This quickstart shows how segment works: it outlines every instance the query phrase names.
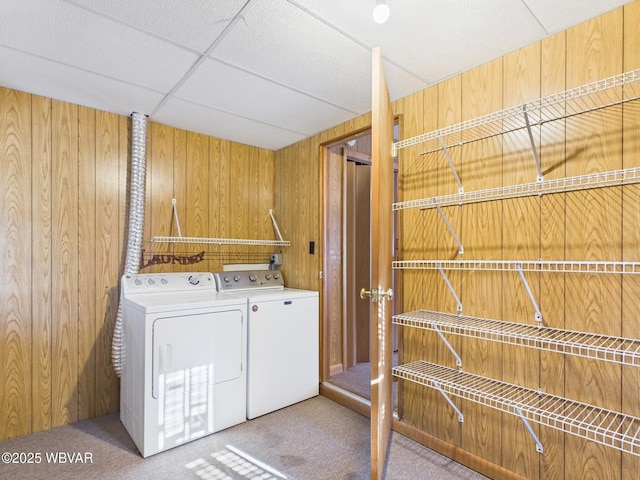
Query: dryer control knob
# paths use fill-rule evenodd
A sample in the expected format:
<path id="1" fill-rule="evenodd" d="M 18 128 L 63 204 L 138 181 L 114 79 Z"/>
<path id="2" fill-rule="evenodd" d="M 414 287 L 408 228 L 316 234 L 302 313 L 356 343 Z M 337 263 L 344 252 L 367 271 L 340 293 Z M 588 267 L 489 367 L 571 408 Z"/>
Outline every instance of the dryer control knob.
<path id="1" fill-rule="evenodd" d="M 257 276 L 255 275 L 251 275 L 250 274 L 249 279 L 252 282 L 256 282 L 257 278 Z"/>
<path id="2" fill-rule="evenodd" d="M 276 280 L 280 278 L 280 275 L 276 273 L 275 275 L 274 273 L 274 279 L 276 279 Z"/>
<path id="3" fill-rule="evenodd" d="M 240 277 L 236 275 L 235 277 L 234 275 L 234 280 L 235 282 L 239 282 L 240 281 Z"/>
<path id="4" fill-rule="evenodd" d="M 193 275 L 191 276 L 189 276 L 188 280 L 191 285 L 198 285 L 200 282 L 199 278 L 197 276 Z"/>

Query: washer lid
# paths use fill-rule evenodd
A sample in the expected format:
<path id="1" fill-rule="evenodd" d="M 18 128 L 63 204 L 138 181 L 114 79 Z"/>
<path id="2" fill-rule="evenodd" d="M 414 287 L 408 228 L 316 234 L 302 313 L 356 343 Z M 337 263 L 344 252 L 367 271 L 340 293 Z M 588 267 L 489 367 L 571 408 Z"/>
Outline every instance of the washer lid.
<path id="1" fill-rule="evenodd" d="M 229 296 L 215 292 L 197 292 L 190 291 L 184 292 L 145 293 L 128 295 L 124 300 L 124 305 L 143 310 L 147 313 L 191 310 L 198 309 L 207 309 L 229 307 L 246 307 L 246 298 L 242 298 Z"/>

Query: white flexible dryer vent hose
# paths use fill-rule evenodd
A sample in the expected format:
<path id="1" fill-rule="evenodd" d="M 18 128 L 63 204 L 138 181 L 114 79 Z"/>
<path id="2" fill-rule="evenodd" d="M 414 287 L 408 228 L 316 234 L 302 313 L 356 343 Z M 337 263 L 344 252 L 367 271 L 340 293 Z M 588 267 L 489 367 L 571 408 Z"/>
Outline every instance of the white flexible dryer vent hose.
<path id="1" fill-rule="evenodd" d="M 127 246 L 124 275 L 138 273 L 141 257 L 144 222 L 146 167 L 146 141 L 147 115 L 133 112 L 132 117 L 132 156 L 130 180 L 129 217 L 129 224 Z M 120 378 L 125 358 L 125 353 L 123 347 L 122 297 L 119 303 L 112 341 L 112 361 L 115 372 Z"/>

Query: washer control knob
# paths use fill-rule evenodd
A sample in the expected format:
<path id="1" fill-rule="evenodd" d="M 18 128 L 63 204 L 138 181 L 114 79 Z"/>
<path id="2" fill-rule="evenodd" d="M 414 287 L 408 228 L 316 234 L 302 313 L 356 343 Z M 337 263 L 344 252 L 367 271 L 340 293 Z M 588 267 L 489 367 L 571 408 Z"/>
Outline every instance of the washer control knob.
<path id="1" fill-rule="evenodd" d="M 270 280 L 272 278 L 271 274 L 266 274 L 265 277 L 266 280 Z"/>
<path id="2" fill-rule="evenodd" d="M 225 276 L 223 279 L 226 283 L 230 282 L 231 278 L 229 276 Z"/>
<path id="3" fill-rule="evenodd" d="M 280 274 L 276 273 L 275 275 L 274 273 L 274 279 L 276 279 L 276 280 L 280 278 Z"/>
<path id="4" fill-rule="evenodd" d="M 190 276 L 189 276 L 188 280 L 191 285 L 198 285 L 200 282 L 199 278 L 197 276 L 193 275 L 192 275 Z"/>
<path id="5" fill-rule="evenodd" d="M 138 286 L 142 285 L 143 282 L 142 281 L 140 278 L 135 278 L 133 283 L 137 286 Z"/>
<path id="6" fill-rule="evenodd" d="M 156 280 L 153 278 L 149 278 L 147 283 L 151 286 L 154 286 L 156 284 Z"/>
<path id="7" fill-rule="evenodd" d="M 252 282 L 256 282 L 257 278 L 257 276 L 252 274 L 252 275 L 249 276 L 249 280 Z"/>
<path id="8" fill-rule="evenodd" d="M 240 278 L 237 274 L 235 277 L 234 275 L 234 280 L 235 282 L 239 282 L 240 280 Z"/>

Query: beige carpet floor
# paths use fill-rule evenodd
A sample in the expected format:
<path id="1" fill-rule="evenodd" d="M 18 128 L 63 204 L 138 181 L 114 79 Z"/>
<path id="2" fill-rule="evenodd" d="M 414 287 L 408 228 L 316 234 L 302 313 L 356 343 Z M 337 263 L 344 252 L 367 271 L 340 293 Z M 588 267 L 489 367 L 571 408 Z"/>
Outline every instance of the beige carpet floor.
<path id="1" fill-rule="evenodd" d="M 88 479 L 139 480 L 212 480 L 273 479 L 309 480 L 370 479 L 369 443 L 370 433 L 368 419 L 324 397 L 319 396 L 145 459 L 140 456 L 116 414 L 101 417 L 50 430 L 0 442 L 0 453 L 3 461 L 0 465 L 0 480 L 84 480 Z M 393 432 L 384 477 L 390 480 L 447 479 L 480 479 L 485 477 L 398 434 Z"/>

